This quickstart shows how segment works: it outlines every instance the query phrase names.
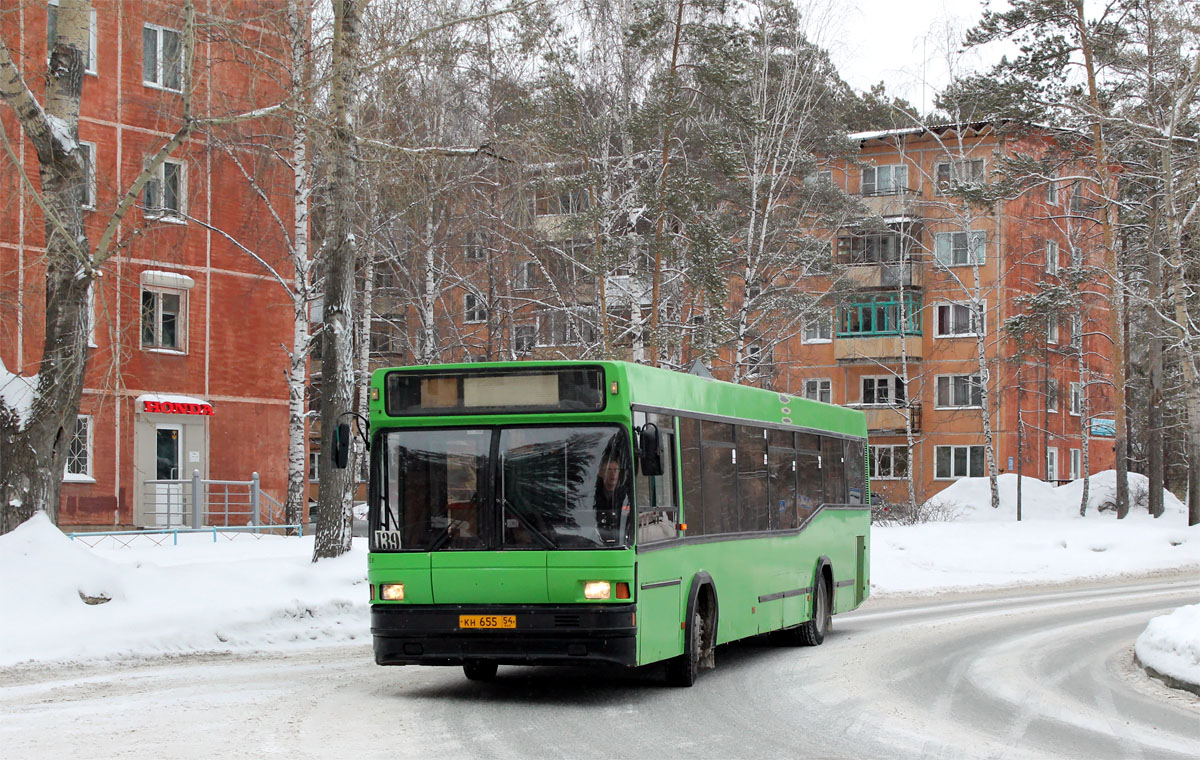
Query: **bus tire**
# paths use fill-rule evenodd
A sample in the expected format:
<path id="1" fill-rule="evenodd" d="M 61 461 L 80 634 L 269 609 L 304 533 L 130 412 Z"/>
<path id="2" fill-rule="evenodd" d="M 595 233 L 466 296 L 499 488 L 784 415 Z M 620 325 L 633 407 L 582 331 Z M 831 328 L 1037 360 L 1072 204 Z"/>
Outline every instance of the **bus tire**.
<path id="1" fill-rule="evenodd" d="M 463 664 L 464 673 L 467 679 L 474 681 L 490 681 L 494 679 L 497 673 L 498 665 L 495 661 L 471 660 L 465 660 Z"/>
<path id="2" fill-rule="evenodd" d="M 694 684 L 699 672 L 704 636 L 704 621 L 698 610 L 693 613 L 692 619 L 688 627 L 683 654 L 667 662 L 667 680 L 670 685 L 682 687 L 690 687 Z"/>
<path id="3" fill-rule="evenodd" d="M 818 578 L 814 599 L 814 608 L 812 618 L 799 626 L 796 630 L 799 643 L 808 646 L 816 646 L 822 643 L 831 626 L 832 614 L 828 588 L 824 573 L 820 572 Z"/>

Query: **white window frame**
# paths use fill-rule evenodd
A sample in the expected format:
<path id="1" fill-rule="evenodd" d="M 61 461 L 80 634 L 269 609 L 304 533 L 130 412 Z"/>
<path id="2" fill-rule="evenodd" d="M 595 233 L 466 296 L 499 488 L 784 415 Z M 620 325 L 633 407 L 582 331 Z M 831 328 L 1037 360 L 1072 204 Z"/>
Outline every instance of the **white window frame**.
<path id="1" fill-rule="evenodd" d="M 97 282 L 94 277 L 88 284 L 86 312 L 87 322 L 87 346 L 92 349 L 97 347 L 95 330 L 96 326 L 96 320 L 95 307 L 96 303 L 95 292 Z"/>
<path id="2" fill-rule="evenodd" d="M 1082 461 L 1082 454 L 1081 449 L 1075 448 L 1069 449 L 1069 477 L 1072 481 L 1077 480 L 1081 477 Z"/>
<path id="3" fill-rule="evenodd" d="M 864 196 L 882 196 L 899 194 L 908 190 L 907 176 L 909 167 L 905 164 L 888 164 L 862 168 L 860 178 L 860 194 Z M 868 185 L 868 172 L 870 176 L 870 192 L 866 189 Z M 885 184 L 879 180 L 884 177 L 888 178 Z"/>
<path id="4" fill-rule="evenodd" d="M 1051 174 L 1046 184 L 1045 191 L 1045 201 L 1047 206 L 1057 206 L 1061 204 L 1060 195 L 1058 185 L 1056 178 L 1057 174 Z"/>
<path id="5" fill-rule="evenodd" d="M 971 301 L 945 301 L 934 305 L 934 339 L 976 338 L 986 333 L 986 302 L 982 303 L 981 308 L 977 308 L 977 302 Z M 956 331 L 960 321 L 954 315 L 961 314 L 960 309 L 966 309 L 968 322 L 966 326 L 967 331 Z M 943 308 L 948 315 L 947 321 L 950 325 L 952 332 L 941 332 Z"/>
<path id="6" fill-rule="evenodd" d="M 468 290 L 463 293 L 463 318 L 464 324 L 480 324 L 486 322 L 487 318 L 487 311 L 486 300 L 479 294 Z"/>
<path id="7" fill-rule="evenodd" d="M 985 445 L 979 444 L 972 444 L 970 445 L 939 445 L 934 447 L 934 460 L 935 480 L 956 480 L 966 477 L 985 477 L 987 469 Z M 942 475 L 937 472 L 938 460 L 938 453 L 939 449 L 950 449 L 950 474 Z M 956 450 L 965 450 L 967 475 L 954 475 L 954 462 Z M 976 448 L 981 449 L 980 455 L 982 470 L 978 475 L 970 475 L 971 449 Z"/>
<path id="8" fill-rule="evenodd" d="M 185 162 L 173 159 L 166 159 L 155 170 L 152 178 L 148 180 L 143 190 L 144 217 L 161 221 L 186 222 L 187 206 L 187 166 Z M 178 209 L 160 205 L 151 205 L 149 196 L 152 191 L 159 196 L 164 196 L 166 171 L 168 165 L 176 167 L 178 180 L 177 197 Z M 156 199 L 160 204 L 165 200 L 160 197 Z"/>
<path id="9" fill-rule="evenodd" d="M 952 267 L 984 265 L 987 260 L 987 230 L 971 230 L 966 232 L 961 231 L 937 232 L 935 238 L 934 259 L 940 265 L 948 268 Z M 963 236 L 964 245 L 962 249 L 964 256 L 964 260 L 960 261 L 956 258 L 955 236 Z"/>
<path id="10" fill-rule="evenodd" d="M 310 442 L 310 447 L 308 453 L 308 482 L 313 483 L 319 482 L 319 465 L 320 451 L 319 446 L 313 447 Z"/>
<path id="11" fill-rule="evenodd" d="M 953 373 L 935 375 L 934 382 L 934 391 L 935 409 L 945 410 L 982 409 L 982 384 L 979 373 Z M 966 403 L 955 403 L 958 394 L 963 386 L 957 381 L 961 378 L 966 378 Z M 972 403 L 975 388 L 979 388 L 980 404 Z M 948 404 L 942 401 L 943 396 L 942 389 L 944 383 Z"/>
<path id="12" fill-rule="evenodd" d="M 1046 452 L 1046 482 L 1058 481 L 1058 447 L 1047 447 Z"/>
<path id="13" fill-rule="evenodd" d="M 1070 382 L 1069 414 L 1075 416 L 1080 416 L 1082 413 L 1082 383 L 1078 382 Z"/>
<path id="14" fill-rule="evenodd" d="M 1056 241 L 1048 240 L 1045 243 L 1045 255 L 1044 272 L 1047 274 L 1058 275 L 1060 268 L 1060 256 L 1059 245 Z"/>
<path id="15" fill-rule="evenodd" d="M 533 260 L 518 262 L 514 285 L 515 290 L 529 290 L 534 289 L 539 267 L 538 262 Z"/>
<path id="16" fill-rule="evenodd" d="M 1053 315 L 1049 315 L 1047 319 L 1047 339 L 1046 341 L 1048 345 L 1059 345 L 1059 325 L 1057 317 Z"/>
<path id="17" fill-rule="evenodd" d="M 937 195 L 944 195 L 948 193 L 955 181 L 963 185 L 973 184 L 977 181 L 981 183 L 986 180 L 986 159 L 981 157 L 950 160 L 942 160 L 935 163 L 934 170 L 934 176 Z M 964 168 L 972 166 L 979 163 L 978 180 L 973 177 L 966 181 L 962 179 L 965 173 L 976 174 L 973 170 L 964 173 Z M 948 180 L 944 181 L 940 179 L 943 165 L 949 167 L 947 170 Z"/>
<path id="18" fill-rule="evenodd" d="M 901 480 L 906 479 L 909 465 L 908 460 L 908 448 L 906 444 L 874 444 L 870 446 L 871 456 L 871 466 L 870 477 L 871 481 L 880 480 Z M 905 460 L 904 473 L 897 474 L 895 464 L 897 451 L 902 452 Z M 881 470 L 880 463 L 881 455 L 885 450 L 888 455 L 888 471 L 885 475 Z"/>
<path id="19" fill-rule="evenodd" d="M 858 385 L 860 390 L 859 401 L 860 406 L 896 408 L 904 405 L 907 394 L 901 399 L 898 394 L 899 383 L 903 381 L 901 377 L 890 375 L 865 375 L 860 377 Z M 865 383 L 869 380 L 874 380 L 876 389 L 875 394 L 877 400 L 870 403 L 866 402 Z M 887 401 L 882 402 L 878 401 L 879 395 L 879 386 L 881 382 L 887 387 L 886 394 Z"/>
<path id="20" fill-rule="evenodd" d="M 1046 413 L 1059 413 L 1059 387 L 1057 378 L 1047 378 L 1046 393 Z"/>
<path id="21" fill-rule="evenodd" d="M 804 380 L 803 393 L 804 398 L 825 403 L 832 403 L 832 383 L 830 378 L 809 378 Z"/>
<path id="22" fill-rule="evenodd" d="M 465 261 L 483 261 L 487 259 L 486 239 L 482 232 L 476 231 L 469 232 L 463 250 L 463 257 Z"/>
<path id="23" fill-rule="evenodd" d="M 79 414 L 76 419 L 76 428 L 72 430 L 67 449 L 67 460 L 64 466 L 63 482 L 96 483 L 93 473 L 94 429 L 91 415 Z M 86 438 L 84 442 L 84 467 L 82 472 L 71 472 L 71 449 L 78 436 L 80 422 L 84 423 L 84 434 Z"/>
<path id="24" fill-rule="evenodd" d="M 85 194 L 81 204 L 82 209 L 90 211 L 95 210 L 96 198 L 96 143 L 80 140 L 78 144 L 87 151 L 84 156 L 85 168 L 85 184 L 84 188 Z"/>
<path id="25" fill-rule="evenodd" d="M 98 76 L 97 57 L 97 10 L 93 7 L 90 11 L 89 28 L 89 49 L 85 52 L 84 73 L 93 76 Z M 59 0 L 47 0 L 47 61 L 49 61 L 51 44 L 49 32 L 51 8 L 55 8 L 55 28 L 57 32 L 57 9 L 60 5 Z"/>
<path id="26" fill-rule="evenodd" d="M 514 327 L 514 333 L 513 338 L 514 342 L 513 349 L 516 354 L 521 355 L 525 355 L 531 353 L 537 344 L 537 326 L 534 324 L 519 324 Z M 523 347 L 522 342 L 527 339 L 527 342 Z"/>
<path id="27" fill-rule="evenodd" d="M 139 312 L 139 338 L 141 350 L 166 353 L 183 354 L 187 353 L 188 319 L 188 290 L 158 287 L 142 284 L 138 307 L 143 309 L 144 293 L 151 293 L 155 295 L 155 313 L 154 330 L 156 338 L 154 342 L 146 343 L 142 321 L 144 317 Z M 162 308 L 164 295 L 177 295 L 179 299 L 179 308 L 176 331 L 177 346 L 166 346 L 162 344 Z"/>
<path id="28" fill-rule="evenodd" d="M 143 26 L 142 69 L 143 83 L 145 87 L 171 92 L 181 92 L 184 78 L 183 62 L 184 47 L 182 31 L 168 27 L 146 22 Z M 178 38 L 179 60 L 179 74 L 180 84 L 178 88 L 164 85 L 165 71 L 163 49 L 164 32 L 174 33 Z M 155 62 L 155 80 L 146 80 L 145 75 L 145 53 L 144 44 L 146 30 L 151 30 L 155 32 L 156 41 Z"/>
<path id="29" fill-rule="evenodd" d="M 832 314 L 826 312 L 824 315 L 814 318 L 805 319 L 802 336 L 802 344 L 827 344 L 832 342 Z M 815 337 L 810 337 L 810 332 L 815 333 Z"/>

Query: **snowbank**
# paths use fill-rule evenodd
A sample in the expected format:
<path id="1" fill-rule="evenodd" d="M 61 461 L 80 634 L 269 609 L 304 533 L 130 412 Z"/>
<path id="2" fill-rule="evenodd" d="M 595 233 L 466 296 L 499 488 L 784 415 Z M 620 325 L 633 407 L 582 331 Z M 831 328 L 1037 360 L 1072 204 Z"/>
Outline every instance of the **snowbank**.
<path id="1" fill-rule="evenodd" d="M 999 510 L 990 507 L 990 486 L 988 478 L 966 478 L 956 481 L 926 502 L 957 519 L 973 521 L 993 521 L 1010 522 L 1016 520 L 1017 486 L 1019 478 L 1022 486 L 1022 520 L 1052 520 L 1078 518 L 1084 483 L 1083 478 L 1057 487 L 1038 479 L 1007 473 L 997 477 L 1000 500 Z M 1106 470 L 1089 477 L 1088 507 L 1085 518 L 1101 517 L 1115 520 L 1114 511 L 1099 512 L 1102 504 L 1115 502 L 1116 470 Z M 1131 508 L 1129 517 L 1149 517 L 1144 505 L 1144 496 L 1149 490 L 1149 478 L 1137 473 L 1128 473 L 1128 482 L 1132 502 L 1141 495 L 1144 506 Z M 1164 491 L 1164 518 L 1186 514 L 1186 506 L 1169 491 Z"/>
<path id="2" fill-rule="evenodd" d="M 94 550 L 67 538 L 41 512 L 0 540 L 0 667 L 31 660 L 80 660 L 204 652 L 251 651 L 369 639 L 365 547 L 359 545 L 345 557 L 311 564 L 312 539 L 243 536 L 214 545 L 211 535 L 180 536 L 180 545 Z"/>
<path id="3" fill-rule="evenodd" d="M 1179 608 L 1168 614 L 1151 619 L 1146 629 L 1138 638 L 1135 645 L 1135 652 L 1139 662 L 1150 669 L 1173 685 L 1181 685 L 1200 695 L 1200 605 L 1192 605 Z"/>

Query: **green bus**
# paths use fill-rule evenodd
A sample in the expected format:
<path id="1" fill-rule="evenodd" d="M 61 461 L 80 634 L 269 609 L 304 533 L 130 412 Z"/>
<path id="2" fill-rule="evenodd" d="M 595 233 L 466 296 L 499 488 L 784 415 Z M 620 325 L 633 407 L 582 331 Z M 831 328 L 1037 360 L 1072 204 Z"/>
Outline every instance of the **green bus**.
<path id="1" fill-rule="evenodd" d="M 835 614 L 858 607 L 869 593 L 869 504 L 865 416 L 859 411 L 689 374 L 615 361 L 481 363 L 380 369 L 370 382 L 369 575 L 374 656 L 379 665 L 462 665 L 468 679 L 494 678 L 498 664 L 618 663 L 630 667 L 665 661 L 670 682 L 691 686 L 699 671 L 713 666 L 715 645 L 767 633 L 796 644 L 820 645 Z M 350 427 L 342 423 L 334 437 L 334 460 L 344 465 Z"/>

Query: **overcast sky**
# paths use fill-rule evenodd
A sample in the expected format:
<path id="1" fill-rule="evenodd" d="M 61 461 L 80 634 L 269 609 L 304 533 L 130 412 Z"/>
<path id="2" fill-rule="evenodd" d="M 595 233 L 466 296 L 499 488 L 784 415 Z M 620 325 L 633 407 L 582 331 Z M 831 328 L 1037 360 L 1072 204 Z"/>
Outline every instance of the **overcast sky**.
<path id="1" fill-rule="evenodd" d="M 981 68 L 993 58 L 985 51 L 959 51 L 961 35 L 979 20 L 984 5 L 978 0 L 831 0 L 831 30 L 825 33 L 823 43 L 829 50 L 843 78 L 858 91 L 884 80 L 890 92 L 904 97 L 926 113 L 930 108 L 936 92 L 950 80 L 947 49 L 955 50 L 958 57 L 956 65 L 968 71 Z M 993 8 L 1003 5 L 994 1 Z"/>

